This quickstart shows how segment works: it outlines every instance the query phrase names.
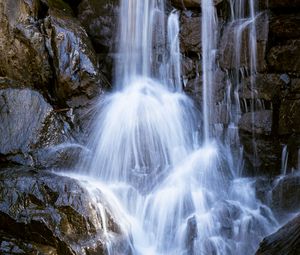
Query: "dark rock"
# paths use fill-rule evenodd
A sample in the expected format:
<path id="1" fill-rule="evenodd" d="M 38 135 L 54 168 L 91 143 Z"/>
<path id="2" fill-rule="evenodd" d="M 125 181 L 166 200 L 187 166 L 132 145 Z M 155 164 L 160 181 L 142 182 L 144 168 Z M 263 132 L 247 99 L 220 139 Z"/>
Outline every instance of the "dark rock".
<path id="1" fill-rule="evenodd" d="M 260 246 L 256 253 L 256 255 L 298 255 L 300 252 L 300 217 L 299 215 L 278 230 L 278 231 L 267 237 L 260 243 Z"/>
<path id="2" fill-rule="evenodd" d="M 60 143 L 66 139 L 67 131 L 64 126 L 64 123 L 51 107 L 38 92 L 28 89 L 2 89 L 0 92 L 0 114 L 1 118 L 0 131 L 0 155 L 5 157 L 9 160 L 23 164 L 31 165 L 34 163 L 34 159 L 31 154 L 36 150 Z"/>
<path id="3" fill-rule="evenodd" d="M 264 135 L 270 135 L 272 130 L 272 123 L 273 115 L 272 117 L 273 112 L 270 110 L 261 110 L 263 111 L 251 112 L 243 114 L 239 122 L 239 129 L 250 133 L 254 132 L 255 134 Z"/>
<path id="4" fill-rule="evenodd" d="M 84 28 L 80 25 L 79 21 L 72 16 L 72 10 L 58 1 L 49 1 L 49 16 L 44 21 L 45 30 L 49 38 L 47 42 L 47 46 L 53 61 L 56 79 L 56 85 L 54 91 L 55 96 L 60 104 L 75 108 L 87 104 L 87 102 L 101 92 L 102 87 L 101 86 L 103 80 L 100 73 L 99 73 L 96 55 Z"/>
<path id="5" fill-rule="evenodd" d="M 78 18 L 86 30 L 93 43 L 95 49 L 97 53 L 104 53 L 113 52 L 115 40 L 115 36 L 117 32 L 118 20 L 118 7 L 119 1 L 115 0 L 99 0 L 101 1 L 93 0 L 82 0 L 78 7 Z"/>
<path id="6" fill-rule="evenodd" d="M 284 84 L 282 80 L 278 74 L 261 74 L 259 73 L 254 76 L 249 76 L 242 80 L 241 85 L 239 89 L 239 94 L 240 98 L 251 99 L 255 98 L 258 99 L 263 99 L 267 101 L 271 101 L 272 100 L 281 93 L 281 88 Z M 254 82 L 253 86 L 251 85 L 251 81 L 255 81 Z"/>
<path id="7" fill-rule="evenodd" d="M 269 5 L 269 8 L 274 9 L 276 8 L 281 10 L 284 9 L 289 9 L 293 11 L 297 10 L 297 8 L 300 8 L 300 4 L 299 0 L 270 0 L 268 1 Z"/>
<path id="8" fill-rule="evenodd" d="M 273 71 L 278 72 L 288 72 L 295 73 L 300 72 L 300 61 L 298 56 L 300 55 L 300 40 L 288 40 L 283 44 L 277 45 L 271 48 L 267 55 L 267 59 L 269 68 Z"/>
<path id="9" fill-rule="evenodd" d="M 201 7 L 201 0 L 172 0 L 172 4 L 177 7 L 185 9 L 186 8 L 188 8 L 197 9 Z M 217 5 L 223 1 L 224 0 L 214 0 L 214 4 Z"/>
<path id="10" fill-rule="evenodd" d="M 260 176 L 264 175 L 269 176 L 274 176 L 280 174 L 280 165 L 281 149 L 280 142 L 276 139 L 271 136 L 252 135 L 251 133 L 240 130 L 239 132 L 241 144 L 243 144 L 245 161 L 246 165 L 246 169 L 251 171 L 247 174 Z"/>
<path id="11" fill-rule="evenodd" d="M 36 3 L 39 1 L 28 1 L 22 0 L 18 1 L 14 0 L 9 1 L 1 0 L 0 5 L 0 76 L 6 76 L 13 80 L 21 81 L 22 84 L 31 87 L 35 86 L 41 89 L 45 89 L 53 74 L 45 45 L 45 39 L 39 28 L 38 6 Z"/>
<path id="12" fill-rule="evenodd" d="M 225 27 L 220 39 L 219 51 L 220 59 L 219 58 L 220 67 L 227 70 L 244 67 L 248 71 L 250 68 L 250 58 L 251 60 L 250 51 L 249 37 L 250 29 L 250 25 L 244 27 L 246 28 L 241 29 L 242 24 L 238 21 L 228 23 Z M 256 18 L 256 37 L 257 45 L 256 43 L 257 51 L 257 71 L 262 72 L 266 70 L 265 57 L 268 39 L 268 12 L 264 12 Z M 240 40 L 239 45 L 236 41 L 237 34 L 240 29 Z M 238 54 L 237 50 L 238 46 L 241 50 L 238 57 L 236 54 Z M 236 58 L 240 58 L 240 63 L 236 63 Z"/>
<path id="13" fill-rule="evenodd" d="M 298 212 L 299 212 L 300 208 L 300 176 L 296 175 L 290 175 L 283 177 L 276 181 L 275 185 L 272 191 L 272 203 L 271 208 L 279 214 L 283 213 Z"/>
<path id="14" fill-rule="evenodd" d="M 108 234 L 115 236 L 116 243 L 122 243 L 123 234 L 114 217 L 107 205 L 107 201 L 102 196 L 100 190 L 97 199 L 98 204 L 102 204 L 106 220 L 103 219 L 99 210 L 97 203 L 92 200 L 88 191 L 77 181 L 70 178 L 56 175 L 52 173 L 30 169 L 15 169 L 0 170 L 0 254 L 14 254 L 18 252 L 21 254 L 54 254 L 62 255 L 75 254 L 85 255 L 92 254 L 106 254 L 106 239 L 105 228 L 107 228 Z M 123 245 L 123 251 L 127 250 Z"/>
<path id="15" fill-rule="evenodd" d="M 291 39 L 295 39 L 300 38 L 300 33 L 299 29 L 300 25 L 300 15 L 299 13 L 297 14 L 289 14 L 273 15 L 271 19 L 270 20 L 270 25 L 269 23 L 270 29 L 270 35 L 274 37 L 278 40 L 282 39 L 286 40 Z"/>
<path id="16" fill-rule="evenodd" d="M 279 134 L 282 135 L 290 134 L 295 133 L 300 133 L 300 117 L 299 119 L 300 113 L 300 95 L 298 95 L 299 99 L 294 99 L 284 98 L 281 103 L 280 107 L 279 116 Z"/>
<path id="17" fill-rule="evenodd" d="M 87 32 L 93 44 L 95 50 L 99 57 L 100 65 L 101 70 L 110 81 L 112 80 L 113 66 L 114 56 L 117 48 L 115 44 L 118 27 L 119 22 L 118 17 L 119 6 L 119 1 L 115 0 L 99 0 L 101 1 L 93 0 L 82 0 L 78 7 L 78 13 L 77 17 Z"/>

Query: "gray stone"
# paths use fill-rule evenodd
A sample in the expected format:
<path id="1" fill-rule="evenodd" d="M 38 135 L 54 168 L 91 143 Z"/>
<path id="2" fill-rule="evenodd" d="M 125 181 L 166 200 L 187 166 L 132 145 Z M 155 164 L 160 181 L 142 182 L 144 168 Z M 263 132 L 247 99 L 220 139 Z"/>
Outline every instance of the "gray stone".
<path id="1" fill-rule="evenodd" d="M 103 206 L 103 212 L 106 218 L 104 222 L 97 204 L 92 199 L 89 192 L 77 181 L 68 177 L 58 176 L 52 173 L 32 169 L 16 168 L 0 170 L 0 254 L 15 254 L 9 252 L 20 250 L 20 254 L 73 255 L 99 255 L 106 254 L 106 250 L 105 223 L 108 233 L 115 236 L 112 246 L 115 252 L 122 251 L 130 255 L 129 245 L 130 241 L 125 239 L 122 231 L 109 207 L 100 190 L 98 190 L 97 202 Z"/>
<path id="2" fill-rule="evenodd" d="M 264 111 L 251 112 L 243 114 L 239 122 L 239 129 L 250 133 L 254 132 L 255 134 L 264 135 L 270 135 L 272 130 L 272 116 L 273 112 L 270 110 L 262 110 Z"/>
<path id="3" fill-rule="evenodd" d="M 282 227 L 277 231 L 264 239 L 260 244 L 259 248 L 255 254 L 258 255 L 295 255 L 299 254 L 300 250 L 300 215 L 297 215 L 296 217 Z"/>
<path id="4" fill-rule="evenodd" d="M 30 165 L 32 161 L 30 154 L 35 150 L 53 145 L 62 142 L 65 138 L 64 124 L 58 117 L 53 109 L 38 92 L 28 89 L 2 89 L 0 92 L 0 115 L 1 119 L 0 128 L 0 154 L 8 156 L 16 162 L 23 163 L 28 162 Z"/>

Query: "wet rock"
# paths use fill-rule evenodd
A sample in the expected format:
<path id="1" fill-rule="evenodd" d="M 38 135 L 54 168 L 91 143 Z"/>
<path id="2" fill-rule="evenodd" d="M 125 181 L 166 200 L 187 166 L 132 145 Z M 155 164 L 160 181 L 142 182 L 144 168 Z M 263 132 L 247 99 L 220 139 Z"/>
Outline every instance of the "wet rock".
<path id="1" fill-rule="evenodd" d="M 269 176 L 274 176 L 280 174 L 280 166 L 281 148 L 279 140 L 275 139 L 271 136 L 259 135 L 257 134 L 253 136 L 251 133 L 240 130 L 239 132 L 241 144 L 243 144 L 245 161 L 246 165 L 246 169 L 250 171 L 248 174 L 256 176 L 258 175 L 260 176 L 264 175 Z"/>
<path id="2" fill-rule="evenodd" d="M 115 0 L 99 0 L 101 1 L 93 0 L 82 0 L 78 7 L 78 18 L 86 30 L 93 43 L 96 52 L 101 53 L 113 52 L 115 49 L 114 45 L 115 41 L 115 36 L 117 32 L 118 20 L 118 9 L 119 1 Z"/>
<path id="3" fill-rule="evenodd" d="M 245 26 L 242 29 L 242 24 L 238 21 L 228 23 L 225 27 L 220 39 L 219 52 L 219 59 L 220 67 L 226 70 L 243 67 L 247 70 L 249 70 L 251 65 L 250 60 L 251 59 L 250 52 L 250 45 L 249 40 L 250 26 Z M 256 30 L 257 64 L 257 71 L 262 72 L 266 70 L 266 65 L 265 58 L 267 46 L 268 38 L 268 12 L 264 12 L 256 18 Z M 239 58 L 240 60 L 239 66 L 236 66 L 236 59 Z M 242 50 L 239 52 L 239 56 L 236 56 L 238 47 Z M 239 42 L 237 41 L 238 33 L 240 38 Z"/>
<path id="4" fill-rule="evenodd" d="M 116 38 L 118 27 L 119 22 L 118 17 L 119 5 L 119 1 L 115 0 L 103 0 L 99 1 L 95 0 L 82 0 L 78 7 L 78 12 L 77 16 L 79 20 L 87 32 L 92 42 L 94 48 L 96 52 L 99 57 L 100 65 L 101 70 L 110 81 L 112 80 L 113 66 L 114 56 L 117 48 L 116 43 Z"/>
<path id="5" fill-rule="evenodd" d="M 270 135 L 272 130 L 272 122 L 273 116 L 271 115 L 274 113 L 270 110 L 261 110 L 263 111 L 251 112 L 243 114 L 239 121 L 239 129 L 250 133 L 254 132 L 255 134 L 264 135 Z"/>
<path id="6" fill-rule="evenodd" d="M 271 48 L 267 55 L 267 59 L 269 68 L 273 71 L 280 72 L 288 72 L 295 73 L 300 72 L 300 62 L 298 57 L 300 54 L 300 40 L 288 40 L 283 44 L 277 45 Z"/>
<path id="7" fill-rule="evenodd" d="M 38 92 L 28 89 L 0 89 L 0 117 L 1 121 L 0 128 L 0 155 L 2 159 L 10 160 L 22 164 L 31 165 L 35 162 L 32 156 L 33 151 L 59 143 L 65 140 L 67 130 L 66 130 L 63 122 L 51 107 Z"/>
<path id="8" fill-rule="evenodd" d="M 106 243 L 105 228 L 107 228 L 108 233 L 115 236 L 116 240 L 121 239 L 122 234 L 120 228 L 117 224 L 109 208 L 104 205 L 108 203 L 103 197 L 99 196 L 98 201 L 102 206 L 106 219 L 101 215 L 96 203 L 91 198 L 87 190 L 82 187 L 79 182 L 67 177 L 59 176 L 52 173 L 30 169 L 15 169 L 0 170 L 0 254 L 44 254 L 71 255 L 106 254 Z"/>
<path id="9" fill-rule="evenodd" d="M 272 191 L 272 203 L 271 208 L 279 214 L 283 213 L 298 212 L 299 212 L 300 208 L 300 176 L 298 175 L 290 175 L 283 177 L 276 181 L 275 185 Z"/>
<path id="10" fill-rule="evenodd" d="M 7 77 L 13 80 L 20 81 L 24 85 L 31 87 L 37 87 L 44 90 L 51 79 L 53 74 L 45 45 L 45 39 L 40 30 L 40 19 L 38 9 L 38 1 L 12 0 L 10 1 L 0 0 L 0 72 L 0 76 Z"/>
<path id="11" fill-rule="evenodd" d="M 271 235 L 266 237 L 260 244 L 260 246 L 255 255 L 283 255 L 281 254 L 290 255 L 295 255 L 299 254 L 300 250 L 300 214 L 292 220 L 279 229 L 279 230 Z"/>
<path id="12" fill-rule="evenodd" d="M 92 98 L 101 92 L 102 87 L 101 86 L 102 79 L 98 69 L 98 65 L 96 55 L 86 32 L 77 19 L 74 18 L 72 11 L 69 6 L 58 1 L 48 1 L 49 9 L 49 16 L 44 21 L 44 27 L 49 39 L 47 42 L 47 46 L 52 58 L 54 67 L 56 80 L 54 93 L 60 105 L 65 105 L 74 108 L 85 105 Z"/>
<path id="13" fill-rule="evenodd" d="M 280 95 L 282 86 L 284 86 L 284 82 L 281 80 L 280 75 L 276 74 L 261 74 L 259 73 L 254 76 L 249 76 L 242 80 L 241 85 L 239 89 L 239 94 L 240 98 L 251 99 L 255 98 L 258 99 L 263 99 L 267 101 L 271 101 L 275 97 Z M 251 82 L 251 81 L 254 81 L 252 87 Z"/>

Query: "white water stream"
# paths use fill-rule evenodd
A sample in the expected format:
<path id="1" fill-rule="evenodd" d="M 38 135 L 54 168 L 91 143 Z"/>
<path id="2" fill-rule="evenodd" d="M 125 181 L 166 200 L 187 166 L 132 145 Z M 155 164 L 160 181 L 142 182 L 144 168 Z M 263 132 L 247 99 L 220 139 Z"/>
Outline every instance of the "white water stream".
<path id="1" fill-rule="evenodd" d="M 201 125 L 201 115 L 196 109 L 192 101 L 182 91 L 180 70 L 179 33 L 179 14 L 173 11 L 167 20 L 164 1 L 154 0 L 122 0 L 120 10 L 119 52 L 116 64 L 116 89 L 99 103 L 99 114 L 95 122 L 94 133 L 90 140 L 89 147 L 93 153 L 80 168 L 81 173 L 102 183 L 98 186 L 108 196 L 121 227 L 130 241 L 131 254 L 144 255 L 200 255 L 253 254 L 262 238 L 273 230 L 275 221 L 270 210 L 255 199 L 254 180 L 239 177 L 238 173 L 239 167 L 227 146 L 214 139 L 210 130 L 210 118 L 213 113 L 212 109 L 211 92 L 214 81 L 217 18 L 212 0 L 202 0 L 203 76 L 203 125 Z M 107 252 L 111 255 L 119 254 L 108 242 Z M 85 180 L 85 185 L 92 189 L 98 183 Z M 204 133 L 204 142 L 199 139 L 199 133 Z"/>

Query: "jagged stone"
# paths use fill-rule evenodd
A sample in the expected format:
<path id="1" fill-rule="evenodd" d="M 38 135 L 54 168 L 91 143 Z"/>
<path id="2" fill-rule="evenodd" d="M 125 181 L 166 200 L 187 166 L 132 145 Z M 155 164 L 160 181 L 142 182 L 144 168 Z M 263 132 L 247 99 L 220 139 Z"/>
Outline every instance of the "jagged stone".
<path id="1" fill-rule="evenodd" d="M 30 169 L 11 167 L 0 172 L 0 254 L 40 254 L 75 255 L 106 254 L 106 244 L 105 227 L 110 235 L 114 235 L 116 241 L 114 250 L 118 252 L 122 250 L 127 254 L 130 254 L 129 247 L 124 241 L 124 237 L 121 229 L 109 208 L 104 205 L 108 203 L 101 195 L 97 198 L 98 202 L 102 204 L 106 220 L 103 219 L 96 203 L 92 201 L 88 191 L 77 181 L 68 177 L 58 176 L 52 173 Z"/>
<path id="2" fill-rule="evenodd" d="M 51 106 L 45 101 L 41 94 L 35 91 L 28 89 L 15 89 L 9 88 L 0 90 L 0 117 L 1 121 L 0 128 L 0 153 L 2 160 L 6 159 L 23 164 L 30 165 L 34 165 L 34 159 L 31 154 L 36 150 L 60 143 L 66 139 L 67 132 L 64 128 L 64 123 L 55 112 Z"/>

